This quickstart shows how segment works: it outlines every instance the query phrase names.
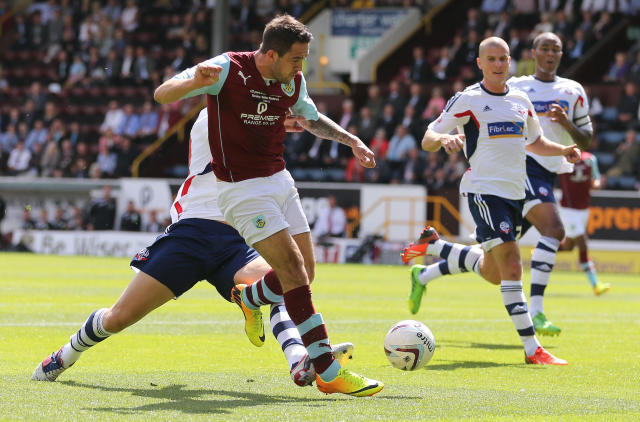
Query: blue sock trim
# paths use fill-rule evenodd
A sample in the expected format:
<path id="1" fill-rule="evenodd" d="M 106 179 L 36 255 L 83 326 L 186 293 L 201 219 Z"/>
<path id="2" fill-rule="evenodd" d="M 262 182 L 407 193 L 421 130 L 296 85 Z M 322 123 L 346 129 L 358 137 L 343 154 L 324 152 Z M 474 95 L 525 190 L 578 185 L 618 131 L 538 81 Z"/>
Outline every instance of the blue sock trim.
<path id="1" fill-rule="evenodd" d="M 471 249 L 471 246 L 467 246 L 462 249 L 462 250 L 459 255 L 458 266 L 462 271 L 463 272 L 467 272 L 468 270 L 465 265 L 465 261 L 466 257 Z"/>
<path id="2" fill-rule="evenodd" d="M 529 336 L 533 336 L 535 335 L 535 331 L 533 326 L 530 326 L 530 327 L 523 329 L 521 329 L 517 330 L 519 335 L 522 337 Z"/>
<path id="3" fill-rule="evenodd" d="M 445 260 L 441 261 L 438 264 L 440 271 L 443 275 L 449 275 L 450 273 L 448 262 Z"/>
<path id="4" fill-rule="evenodd" d="M 249 288 L 253 287 L 251 285 L 244 288 L 241 293 L 242 302 L 247 308 L 255 310 L 255 309 L 259 309 L 259 307 L 254 306 L 248 299 L 246 292 L 248 288 Z"/>
<path id="5" fill-rule="evenodd" d="M 304 346 L 301 340 L 297 338 L 290 338 L 283 342 L 281 347 L 283 351 L 288 347 L 292 345 L 300 345 L 304 347 Z"/>
<path id="6" fill-rule="evenodd" d="M 267 300 L 271 302 L 272 303 L 278 303 L 283 301 L 283 296 L 275 294 L 274 292 L 269 289 L 267 285 L 263 281 L 262 286 L 263 293 Z"/>
<path id="7" fill-rule="evenodd" d="M 283 321 L 279 322 L 273 326 L 272 331 L 273 334 L 276 338 L 284 331 L 291 328 L 295 328 L 295 324 L 290 320 L 286 321 Z"/>
<path id="8" fill-rule="evenodd" d="M 297 327 L 301 337 L 314 328 L 323 324 L 324 322 L 320 313 L 312 314 L 308 319 L 297 326 Z"/>
<path id="9" fill-rule="evenodd" d="M 338 373 L 341 368 L 339 363 L 335 359 L 334 362 L 323 372 L 318 374 L 322 379 L 322 380 L 326 382 L 330 382 L 334 380 L 336 377 Z"/>
<path id="10" fill-rule="evenodd" d="M 536 284 L 532 283 L 531 285 L 530 296 L 543 296 L 546 288 L 548 286 L 544 285 Z"/>
<path id="11" fill-rule="evenodd" d="M 549 273 L 553 270 L 554 264 L 542 261 L 536 261 L 532 260 L 531 263 L 531 269 L 533 270 L 537 270 L 542 272 Z"/>
<path id="12" fill-rule="evenodd" d="M 451 251 L 453 245 L 451 243 L 447 242 L 443 245 L 440 255 L 440 257 L 446 260 L 448 257 Z"/>

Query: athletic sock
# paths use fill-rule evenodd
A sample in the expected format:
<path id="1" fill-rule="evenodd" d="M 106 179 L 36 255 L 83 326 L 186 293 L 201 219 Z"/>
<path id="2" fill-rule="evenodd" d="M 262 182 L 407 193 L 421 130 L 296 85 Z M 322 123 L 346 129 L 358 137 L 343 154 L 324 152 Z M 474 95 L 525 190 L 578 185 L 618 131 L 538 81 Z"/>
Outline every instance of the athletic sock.
<path id="1" fill-rule="evenodd" d="M 311 298 L 311 291 L 309 285 L 304 285 L 288 291 L 284 293 L 284 301 L 288 312 L 291 319 L 297 327 L 302 341 L 318 375 L 326 382 L 331 382 L 336 376 L 341 367 L 335 359 L 332 352 L 327 333 L 321 314 L 315 312 Z"/>
<path id="2" fill-rule="evenodd" d="M 595 266 L 593 262 L 592 261 L 588 261 L 580 264 L 582 269 L 586 274 L 591 287 L 595 287 L 597 285 L 598 281 Z"/>
<path id="3" fill-rule="evenodd" d="M 533 252 L 531 260 L 531 280 L 530 303 L 530 310 L 532 317 L 543 312 L 543 296 L 556 260 L 556 256 L 560 241 L 554 238 L 546 236 L 542 236 Z"/>
<path id="4" fill-rule="evenodd" d="M 526 299 L 523 292 L 522 281 L 501 280 L 501 292 L 504 304 L 507 311 L 511 318 L 524 346 L 525 352 L 527 356 L 533 355 L 540 344 L 536 338 L 532 320 L 527 308 Z"/>
<path id="5" fill-rule="evenodd" d="M 242 301 L 249 309 L 257 309 L 263 305 L 282 303 L 283 299 L 281 285 L 279 280 L 274 271 L 270 270 L 259 280 L 246 286 L 242 292 Z"/>
<path id="6" fill-rule="evenodd" d="M 298 330 L 286 310 L 284 303 L 271 305 L 270 322 L 272 333 L 279 343 L 284 353 L 291 370 L 306 354 L 306 351 L 299 334 Z"/>
<path id="7" fill-rule="evenodd" d="M 74 364 L 79 358 L 81 353 L 112 335 L 113 333 L 108 332 L 103 326 L 103 317 L 108 308 L 103 308 L 93 312 L 89 317 L 81 328 L 75 334 L 70 337 L 70 341 L 62 347 L 61 357 L 64 367 L 67 368 Z"/>
<path id="8" fill-rule="evenodd" d="M 483 251 L 481 248 L 448 242 L 439 239 L 435 242 L 443 242 L 438 245 L 439 256 L 445 260 L 428 266 L 421 271 L 418 278 L 423 285 L 430 281 L 443 275 L 457 274 L 463 272 L 473 271 L 480 275 L 480 259 L 483 255 Z"/>

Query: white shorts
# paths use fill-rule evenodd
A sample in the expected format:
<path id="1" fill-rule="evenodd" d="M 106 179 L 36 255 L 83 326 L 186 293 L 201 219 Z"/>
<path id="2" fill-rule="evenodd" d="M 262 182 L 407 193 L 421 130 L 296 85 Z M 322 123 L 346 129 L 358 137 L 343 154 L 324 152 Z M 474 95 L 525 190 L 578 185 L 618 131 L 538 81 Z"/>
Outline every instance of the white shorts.
<path id="1" fill-rule="evenodd" d="M 589 209 L 576 209 L 559 207 L 560 214 L 565 230 L 565 236 L 568 238 L 574 238 L 585 234 L 589 216 Z"/>
<path id="2" fill-rule="evenodd" d="M 226 221 L 237 230 L 249 246 L 253 246 L 257 242 L 265 239 L 286 228 L 292 236 L 298 234 L 310 231 L 308 222 L 303 210 L 299 196 L 292 177 L 286 169 L 270 176 L 249 179 L 234 183 L 217 180 L 218 198 L 218 205 L 222 212 Z"/>

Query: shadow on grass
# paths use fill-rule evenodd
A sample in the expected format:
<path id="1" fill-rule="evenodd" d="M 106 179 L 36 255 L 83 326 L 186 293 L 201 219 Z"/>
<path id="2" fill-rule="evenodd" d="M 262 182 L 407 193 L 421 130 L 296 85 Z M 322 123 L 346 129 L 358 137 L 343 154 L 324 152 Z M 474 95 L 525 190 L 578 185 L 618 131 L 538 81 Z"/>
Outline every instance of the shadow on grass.
<path id="1" fill-rule="evenodd" d="M 516 366 L 520 366 L 520 364 L 516 364 L 502 363 L 487 361 L 459 361 L 444 361 L 444 363 L 433 364 L 429 364 L 425 366 L 425 370 L 446 370 L 467 369 L 490 368 L 497 367 Z"/>
<path id="2" fill-rule="evenodd" d="M 164 400 L 165 401 L 130 407 L 106 407 L 88 408 L 87 410 L 110 412 L 121 414 L 134 414 L 142 412 L 156 412 L 164 410 L 177 411 L 189 414 L 210 414 L 215 413 L 228 414 L 237 408 L 267 405 L 271 406 L 281 404 L 302 404 L 306 406 L 317 407 L 325 406 L 327 401 L 337 401 L 332 398 L 303 398 L 299 397 L 268 394 L 260 394 L 247 392 L 213 389 L 187 389 L 185 385 L 177 384 L 160 387 L 144 388 L 122 387 L 113 387 L 80 383 L 73 381 L 63 381 L 59 383 L 72 387 L 89 388 L 109 392 L 118 392 L 129 393 L 135 396 Z M 218 399 L 201 399 L 201 397 L 210 395 L 225 396 Z"/>

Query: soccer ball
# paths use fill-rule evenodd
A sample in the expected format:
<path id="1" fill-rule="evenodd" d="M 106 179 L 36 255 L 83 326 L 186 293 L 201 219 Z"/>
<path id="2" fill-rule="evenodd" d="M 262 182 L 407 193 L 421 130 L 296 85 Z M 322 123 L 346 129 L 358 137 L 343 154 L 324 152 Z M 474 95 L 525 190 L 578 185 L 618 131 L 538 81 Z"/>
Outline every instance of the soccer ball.
<path id="1" fill-rule="evenodd" d="M 412 371 L 421 368 L 429 362 L 434 353 L 436 345 L 435 339 L 429 328 L 421 322 L 413 320 L 404 320 L 397 323 L 390 329 L 386 335 L 384 344 L 385 354 L 393 367 L 403 370 Z"/>

